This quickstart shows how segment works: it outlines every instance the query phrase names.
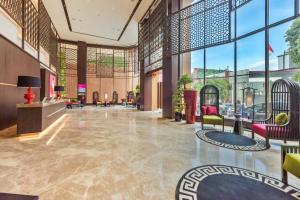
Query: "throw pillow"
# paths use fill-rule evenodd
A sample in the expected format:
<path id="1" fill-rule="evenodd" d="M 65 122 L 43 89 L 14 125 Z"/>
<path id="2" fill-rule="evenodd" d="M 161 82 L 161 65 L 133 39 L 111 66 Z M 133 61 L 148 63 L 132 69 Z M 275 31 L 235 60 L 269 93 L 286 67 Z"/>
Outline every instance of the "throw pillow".
<path id="1" fill-rule="evenodd" d="M 288 122 L 289 118 L 288 120 L 288 115 L 285 113 L 278 113 L 280 114 L 276 115 L 275 120 L 275 124 L 278 125 L 283 125 Z"/>

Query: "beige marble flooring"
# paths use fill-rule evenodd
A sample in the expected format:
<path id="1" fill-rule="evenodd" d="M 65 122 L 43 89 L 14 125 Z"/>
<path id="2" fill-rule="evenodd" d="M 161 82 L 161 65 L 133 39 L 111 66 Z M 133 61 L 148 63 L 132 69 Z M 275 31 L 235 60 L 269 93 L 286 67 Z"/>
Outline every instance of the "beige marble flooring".
<path id="1" fill-rule="evenodd" d="M 161 114 L 157 112 L 141 112 L 116 108 L 106 108 L 85 107 L 87 108 L 69 110 L 63 119 L 50 128 L 41 137 L 5 138 L 0 138 L 0 192 L 4 192 L 39 195 L 41 200 L 80 200 L 84 199 L 95 200 L 132 200 L 139 199 L 168 200 L 174 199 L 176 185 L 180 177 L 188 170 L 197 166 L 209 164 L 221 164 L 241 167 L 256 171 L 273 177 L 280 178 L 280 145 L 274 144 L 270 150 L 259 152 L 244 152 L 221 148 L 206 143 L 199 140 L 194 133 L 199 124 L 191 125 L 173 122 L 167 119 L 160 119 Z M 300 187 L 300 181 L 292 177 L 289 182 L 296 187 Z"/>

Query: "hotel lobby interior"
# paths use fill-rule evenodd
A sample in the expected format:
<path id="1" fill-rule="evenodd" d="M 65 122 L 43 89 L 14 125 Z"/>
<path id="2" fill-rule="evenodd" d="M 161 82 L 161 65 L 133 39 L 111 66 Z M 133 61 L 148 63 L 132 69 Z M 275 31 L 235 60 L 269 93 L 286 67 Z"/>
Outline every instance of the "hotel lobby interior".
<path id="1" fill-rule="evenodd" d="M 0 178 L 0 200 L 216 200 L 277 200 L 300 199 L 300 0 L 0 0 Z"/>

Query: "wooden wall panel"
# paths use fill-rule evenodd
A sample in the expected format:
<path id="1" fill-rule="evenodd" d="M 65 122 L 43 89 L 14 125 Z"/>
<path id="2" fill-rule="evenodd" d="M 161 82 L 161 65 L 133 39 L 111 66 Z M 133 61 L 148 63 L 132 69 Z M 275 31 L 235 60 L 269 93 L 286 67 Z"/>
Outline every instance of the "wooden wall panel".
<path id="1" fill-rule="evenodd" d="M 114 81 L 114 89 L 118 94 L 118 102 L 121 103 L 121 99 L 125 99 L 127 94 L 127 91 L 131 89 L 132 88 L 128 88 L 128 86 L 126 82 L 128 80 L 125 78 L 115 78 Z"/>
<path id="2" fill-rule="evenodd" d="M 90 75 L 87 79 L 87 103 L 89 104 L 93 103 L 93 92 L 97 91 L 100 95 L 100 79 L 96 77 L 92 77 Z"/>
<path id="3" fill-rule="evenodd" d="M 145 89 L 144 98 L 144 110 L 147 111 L 151 111 L 152 109 L 152 77 L 151 75 L 147 75 L 145 76 L 144 77 L 144 91 Z"/>
<path id="4" fill-rule="evenodd" d="M 42 101 L 44 97 L 49 97 L 50 95 L 50 74 L 55 75 L 53 74 L 47 70 L 46 69 L 42 69 L 40 70 L 41 78 L 41 83 L 40 96 L 40 100 Z"/>
<path id="5" fill-rule="evenodd" d="M 78 78 L 78 84 L 86 84 L 87 65 L 87 44 L 84 42 L 79 41 L 78 44 L 78 53 L 77 60 L 78 58 L 77 64 L 78 64 L 77 68 L 78 72 L 77 74 Z"/>
<path id="6" fill-rule="evenodd" d="M 108 95 L 108 101 L 111 101 L 112 99 L 112 94 L 114 86 L 113 85 L 114 83 L 113 78 L 101 78 L 101 88 L 99 93 L 100 95 L 100 100 L 104 101 L 104 94 L 107 93 Z"/>
<path id="7" fill-rule="evenodd" d="M 1 96 L 0 101 L 0 109 L 1 107 L 0 116 L 0 130 L 4 129 L 16 124 L 17 115 L 16 104 L 21 103 L 25 101 L 23 97 L 24 93 L 26 92 L 26 88 L 17 88 L 17 79 L 19 75 L 26 75 L 31 76 L 40 77 L 40 66 L 39 61 L 34 58 L 30 55 L 25 52 L 17 46 L 6 39 L 0 34 L 0 92 Z M 36 101 L 39 101 L 40 97 L 40 89 L 36 88 L 34 91 L 36 95 Z"/>

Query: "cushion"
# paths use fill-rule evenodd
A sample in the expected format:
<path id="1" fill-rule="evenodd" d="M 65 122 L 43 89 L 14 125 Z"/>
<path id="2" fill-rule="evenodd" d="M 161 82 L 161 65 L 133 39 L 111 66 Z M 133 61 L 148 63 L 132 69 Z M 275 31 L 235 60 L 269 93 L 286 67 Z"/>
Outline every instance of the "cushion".
<path id="1" fill-rule="evenodd" d="M 208 106 L 207 109 L 207 115 L 217 115 L 218 114 L 217 109 L 217 107 L 215 106 Z"/>
<path id="2" fill-rule="evenodd" d="M 251 130 L 255 133 L 256 133 L 264 137 L 266 137 L 266 125 L 264 124 L 252 124 Z"/>
<path id="3" fill-rule="evenodd" d="M 221 117 L 214 115 L 207 115 L 203 116 L 203 123 L 206 124 L 213 124 L 222 125 L 223 123 L 223 119 Z"/>
<path id="4" fill-rule="evenodd" d="M 280 114 L 276 115 L 275 120 L 275 124 L 278 125 L 283 125 L 287 123 L 289 119 L 288 120 L 288 115 L 285 113 L 278 113 Z"/>
<path id="5" fill-rule="evenodd" d="M 207 106 L 201 106 L 201 113 L 202 115 L 206 115 L 207 113 Z"/>
<path id="6" fill-rule="evenodd" d="M 283 165 L 283 169 L 289 172 L 299 178 L 300 178 L 300 154 L 288 153 L 287 155 L 286 153 L 285 160 Z"/>

